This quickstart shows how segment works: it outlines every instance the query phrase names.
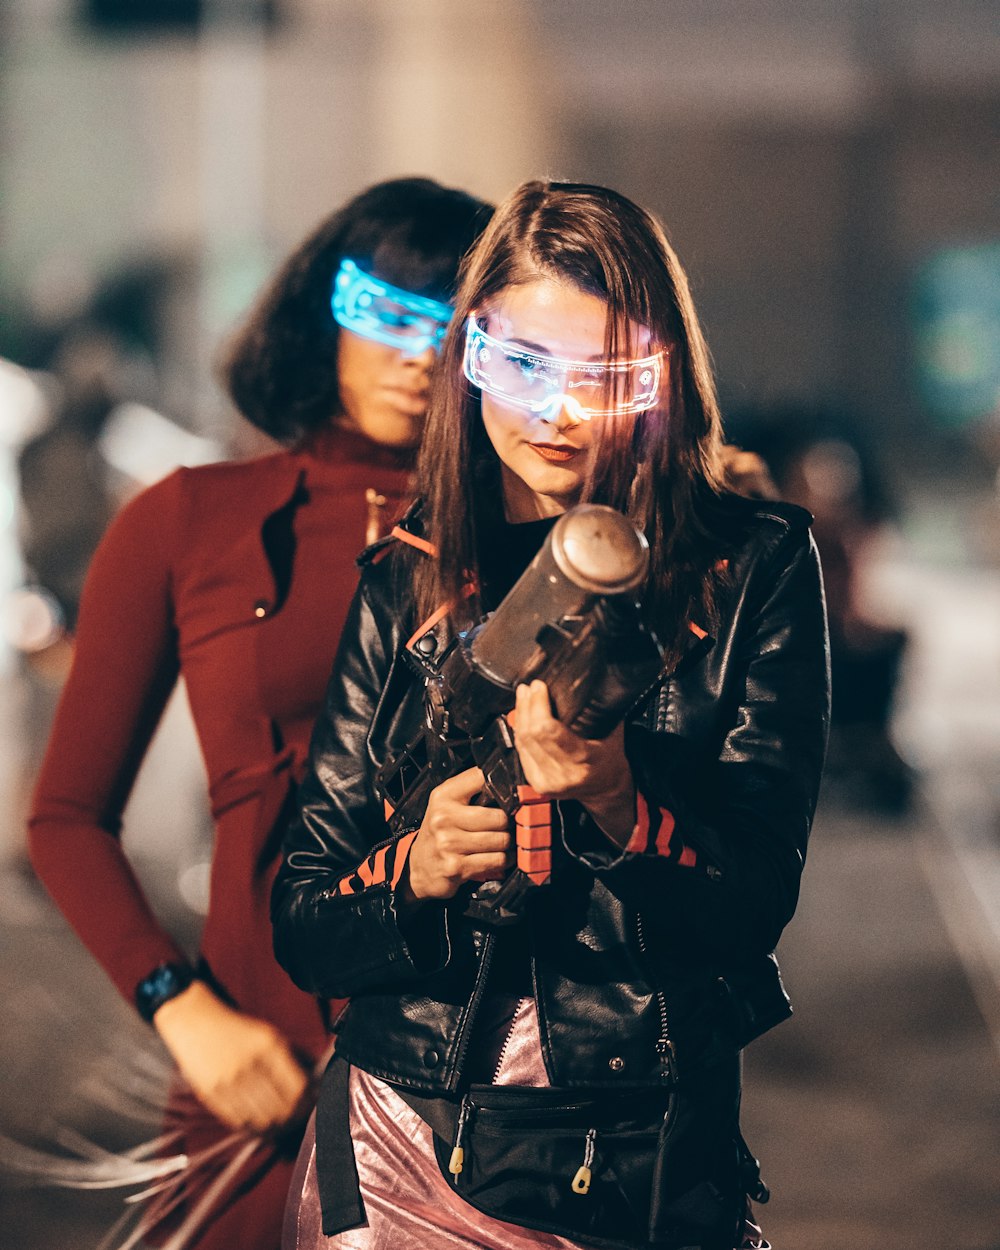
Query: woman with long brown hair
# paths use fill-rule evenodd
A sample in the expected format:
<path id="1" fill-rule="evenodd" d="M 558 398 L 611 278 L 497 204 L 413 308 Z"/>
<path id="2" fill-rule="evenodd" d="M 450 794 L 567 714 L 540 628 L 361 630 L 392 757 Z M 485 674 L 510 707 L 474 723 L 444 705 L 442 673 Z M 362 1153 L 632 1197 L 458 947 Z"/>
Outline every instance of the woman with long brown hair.
<path id="1" fill-rule="evenodd" d="M 418 464 L 419 509 L 368 562 L 348 619 L 272 901 L 278 959 L 303 989 L 352 998 L 319 1102 L 317 1158 L 302 1160 L 302 1200 L 286 1234 L 297 1247 L 665 1246 L 720 1250 L 764 1244 L 749 1214 L 748 1196 L 765 1192 L 739 1131 L 740 1049 L 790 1012 L 771 952 L 794 910 L 823 758 L 829 702 L 823 592 L 805 512 L 739 498 L 722 487 L 722 432 L 708 358 L 683 271 L 656 220 L 623 196 L 597 186 L 529 181 L 503 203 L 464 267 Z M 518 923 L 493 928 L 468 902 L 470 888 L 507 877 L 514 853 L 507 814 L 478 801 L 486 783 L 479 768 L 465 769 L 431 789 L 425 808 L 407 827 L 387 826 L 379 771 L 408 747 L 425 716 L 423 675 L 500 601 L 577 504 L 608 505 L 626 516 L 649 549 L 640 614 L 663 645 L 664 673 L 606 738 L 588 739 L 558 722 L 543 681 L 518 686 L 512 737 L 527 786 L 551 804 L 552 880 L 530 894 Z"/>

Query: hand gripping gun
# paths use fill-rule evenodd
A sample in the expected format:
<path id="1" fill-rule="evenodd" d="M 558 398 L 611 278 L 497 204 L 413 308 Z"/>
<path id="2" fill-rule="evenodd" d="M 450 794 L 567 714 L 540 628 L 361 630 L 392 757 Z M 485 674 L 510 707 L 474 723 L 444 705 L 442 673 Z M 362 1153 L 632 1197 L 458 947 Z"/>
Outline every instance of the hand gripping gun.
<path id="1" fill-rule="evenodd" d="M 551 873 L 551 818 L 549 801 L 525 784 L 506 714 L 514 708 L 516 686 L 539 678 L 547 684 L 556 718 L 584 738 L 606 738 L 661 674 L 665 658 L 657 638 L 642 623 L 636 592 L 645 580 L 649 558 L 647 540 L 624 515 L 606 506 L 584 504 L 563 513 L 535 558 L 493 614 L 476 626 L 455 636 L 439 658 L 418 638 L 411 652 L 425 676 L 425 725 L 419 737 L 380 770 L 375 781 L 394 832 L 414 828 L 421 821 L 431 790 L 447 778 L 474 765 L 482 768 L 486 785 L 476 801 L 504 809 L 515 821 L 517 865 L 502 883 L 486 882 L 472 894 L 466 913 L 479 923 L 494 926 L 517 922 L 528 893 L 549 881 Z"/>

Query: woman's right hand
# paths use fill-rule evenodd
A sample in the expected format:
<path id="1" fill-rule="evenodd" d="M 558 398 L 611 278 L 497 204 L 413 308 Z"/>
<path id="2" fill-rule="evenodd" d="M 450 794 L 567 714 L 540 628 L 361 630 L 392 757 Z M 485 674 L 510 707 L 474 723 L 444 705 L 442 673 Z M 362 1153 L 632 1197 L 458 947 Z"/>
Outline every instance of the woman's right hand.
<path id="1" fill-rule="evenodd" d="M 194 981 L 188 988 L 159 1007 L 152 1019 L 155 1027 L 196 1096 L 219 1120 L 233 1128 L 246 1128 L 259 1133 L 285 1125 L 306 1112 L 310 1078 L 279 1031 L 268 1022 L 233 1009 L 219 999 L 204 982 Z"/>
<path id="2" fill-rule="evenodd" d="M 506 814 L 501 809 L 473 805 L 471 801 L 485 786 L 484 776 L 480 768 L 472 768 L 450 778 L 432 790 L 422 824 L 409 852 L 406 875 L 403 880 L 404 901 L 412 903 L 430 899 L 446 900 L 452 898 L 463 884 L 502 879 L 513 864 L 513 839 Z"/>

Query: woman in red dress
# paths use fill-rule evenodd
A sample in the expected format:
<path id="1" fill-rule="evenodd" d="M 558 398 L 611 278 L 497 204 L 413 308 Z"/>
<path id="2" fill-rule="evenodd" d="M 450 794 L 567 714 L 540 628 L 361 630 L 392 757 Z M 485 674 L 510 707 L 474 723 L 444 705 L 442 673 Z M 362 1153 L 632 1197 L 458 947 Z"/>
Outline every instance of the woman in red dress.
<path id="1" fill-rule="evenodd" d="M 200 1249 L 276 1250 L 296 1135 L 310 1100 L 310 1074 L 329 1040 L 329 1023 L 337 1008 L 296 989 L 274 961 L 267 907 L 281 836 L 356 579 L 355 554 L 389 527 L 408 495 L 414 451 L 420 438 L 430 376 L 460 260 L 489 218 L 489 205 L 428 180 L 406 179 L 373 186 L 323 223 L 285 262 L 233 344 L 225 370 L 229 390 L 244 416 L 287 448 L 256 460 L 179 470 L 138 496 L 116 517 L 94 559 L 82 599 L 73 667 L 58 711 L 29 822 L 33 866 L 78 934 L 121 991 L 154 1026 L 176 1062 L 182 1079 L 170 1110 L 185 1130 L 180 1149 L 190 1154 L 242 1132 L 239 1166 L 215 1194 L 204 1176 L 172 1211 L 160 1210 L 159 1240 Z M 119 842 L 121 814 L 146 749 L 179 675 L 185 682 L 204 759 L 216 831 L 209 906 L 198 963 L 192 964 L 153 915 Z"/>

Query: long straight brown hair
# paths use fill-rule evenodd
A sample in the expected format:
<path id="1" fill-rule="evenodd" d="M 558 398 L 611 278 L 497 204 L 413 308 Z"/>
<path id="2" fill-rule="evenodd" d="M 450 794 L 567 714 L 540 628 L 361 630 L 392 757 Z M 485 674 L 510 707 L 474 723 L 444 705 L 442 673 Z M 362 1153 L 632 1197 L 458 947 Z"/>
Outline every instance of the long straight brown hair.
<path id="1" fill-rule="evenodd" d="M 529 180 L 500 204 L 484 234 L 463 263 L 453 318 L 436 372 L 417 472 L 425 537 L 438 547 L 438 560 L 422 561 L 416 571 L 417 610 L 422 620 L 446 600 L 459 601 L 462 588 L 479 577 L 480 553 L 503 514 L 499 462 L 482 424 L 479 391 L 465 380 L 462 367 L 466 325 L 470 316 L 483 316 L 508 288 L 545 278 L 566 282 L 607 302 L 606 350 L 609 359 L 633 355 L 632 324 L 647 327 L 654 345 L 667 353 L 658 405 L 639 415 L 595 419 L 593 448 L 579 501 L 607 504 L 627 514 L 646 535 L 652 556 L 645 599 L 656 631 L 673 659 L 680 655 L 689 637 L 689 621 L 709 629 L 714 624 L 720 550 L 715 520 L 719 505 L 721 423 L 708 352 L 695 312 L 686 275 L 660 226 L 650 214 L 617 192 L 588 185 Z M 473 616 L 479 607 L 475 594 L 466 602 Z"/>

